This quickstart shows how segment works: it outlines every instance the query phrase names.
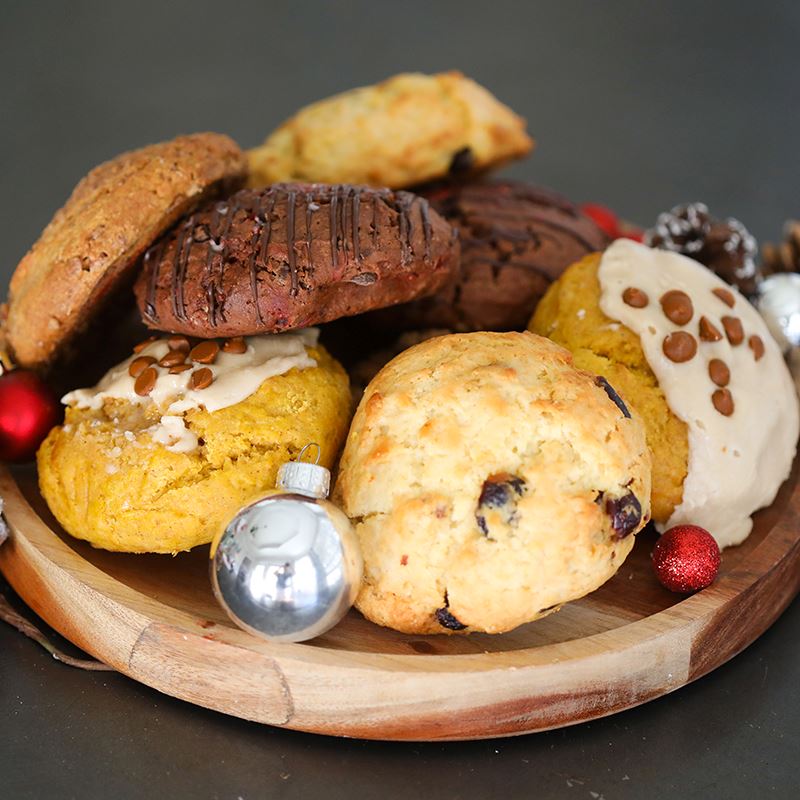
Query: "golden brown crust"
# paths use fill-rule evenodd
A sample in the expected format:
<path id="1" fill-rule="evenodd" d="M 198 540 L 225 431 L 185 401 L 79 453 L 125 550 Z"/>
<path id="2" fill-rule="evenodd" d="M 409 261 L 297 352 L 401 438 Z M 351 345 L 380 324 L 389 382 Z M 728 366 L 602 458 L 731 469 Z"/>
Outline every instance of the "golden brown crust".
<path id="1" fill-rule="evenodd" d="M 23 367 L 40 368 L 50 364 L 72 337 L 82 328 L 108 294 L 128 277 L 146 247 L 185 213 L 210 194 L 242 182 L 245 169 L 244 155 L 228 136 L 202 132 L 128 152 L 96 167 L 82 180 L 17 267 L 10 284 L 6 336 L 15 361 Z"/>
<path id="2" fill-rule="evenodd" d="M 482 87 L 460 73 L 453 71 L 434 75 L 400 74 L 373 86 L 357 88 L 313 104 L 299 111 L 268 137 L 264 144 L 248 152 L 252 187 L 287 181 L 353 183 L 401 188 L 446 176 L 450 171 L 480 171 L 526 154 L 534 144 L 525 131 L 525 121 Z"/>

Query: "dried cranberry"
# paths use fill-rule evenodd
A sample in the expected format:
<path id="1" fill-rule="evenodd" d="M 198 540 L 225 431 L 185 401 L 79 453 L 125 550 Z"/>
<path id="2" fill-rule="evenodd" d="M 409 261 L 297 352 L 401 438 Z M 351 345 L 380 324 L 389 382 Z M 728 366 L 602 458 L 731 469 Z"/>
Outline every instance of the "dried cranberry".
<path id="1" fill-rule="evenodd" d="M 464 630 L 467 626 L 462 623 L 454 616 L 450 613 L 447 607 L 443 607 L 436 610 L 435 615 L 439 624 L 446 629 L 455 631 Z"/>
<path id="2" fill-rule="evenodd" d="M 478 502 L 478 508 L 476 512 L 476 519 L 478 526 L 485 536 L 489 536 L 488 524 L 482 510 L 490 508 L 499 509 L 505 509 L 505 521 L 510 524 L 514 518 L 517 498 L 522 496 L 526 489 L 526 483 L 524 479 L 507 473 L 500 473 L 488 477 L 484 482 Z"/>
<path id="3" fill-rule="evenodd" d="M 633 493 L 629 493 L 618 499 L 610 498 L 606 500 L 605 509 L 611 520 L 611 526 L 619 539 L 625 538 L 633 532 L 641 521 L 642 514 L 640 502 Z"/>

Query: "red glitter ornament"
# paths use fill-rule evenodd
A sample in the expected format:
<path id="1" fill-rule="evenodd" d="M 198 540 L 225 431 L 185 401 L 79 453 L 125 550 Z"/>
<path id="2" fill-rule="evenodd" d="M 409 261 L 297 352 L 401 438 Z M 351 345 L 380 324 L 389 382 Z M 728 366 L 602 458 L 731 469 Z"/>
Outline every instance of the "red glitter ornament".
<path id="1" fill-rule="evenodd" d="M 639 242 L 643 242 L 643 230 L 627 223 L 621 222 L 617 215 L 607 207 L 599 204 L 591 203 L 581 205 L 581 211 L 592 219 L 607 235 L 611 239 L 627 238 Z"/>
<path id="2" fill-rule="evenodd" d="M 61 407 L 47 384 L 31 372 L 23 370 L 15 370 L 0 374 L 0 461 L 8 461 L 17 462 L 31 459 L 51 428 L 58 423 L 61 415 Z"/>
<path id="3" fill-rule="evenodd" d="M 678 525 L 665 532 L 656 543 L 652 556 L 653 566 L 657 577 L 663 586 L 673 592 L 684 593 L 694 592 L 709 586 L 717 576 L 720 564 L 720 552 L 716 541 L 708 531 L 696 525 Z"/>

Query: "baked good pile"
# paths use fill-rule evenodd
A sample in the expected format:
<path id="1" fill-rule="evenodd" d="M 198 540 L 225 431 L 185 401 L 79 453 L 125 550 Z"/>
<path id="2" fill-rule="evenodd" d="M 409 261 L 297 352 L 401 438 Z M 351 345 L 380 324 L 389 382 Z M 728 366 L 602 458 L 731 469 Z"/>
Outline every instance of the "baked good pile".
<path id="1" fill-rule="evenodd" d="M 751 514 L 772 502 L 792 467 L 800 423 L 795 389 L 780 348 L 749 299 L 759 288 L 754 241 L 740 222 L 714 219 L 702 203 L 673 208 L 644 235 L 599 206 L 579 206 L 546 188 L 488 177 L 491 170 L 533 149 L 524 121 L 477 83 L 455 72 L 436 75 L 403 75 L 309 105 L 247 153 L 222 134 L 200 133 L 141 148 L 97 167 L 83 179 L 15 270 L 1 315 L 2 348 L 11 362 L 67 389 L 65 415 L 37 448 L 40 492 L 65 531 L 98 547 L 127 552 L 173 553 L 208 543 L 247 501 L 273 486 L 279 466 L 314 441 L 336 478 L 333 497 L 355 526 L 365 565 L 356 606 L 368 620 L 408 633 L 504 632 L 548 614 L 598 588 L 618 571 L 643 527 L 702 526 L 722 548 L 742 543 L 752 529 Z M 88 389 L 77 381 L 86 365 L 101 368 Z"/>

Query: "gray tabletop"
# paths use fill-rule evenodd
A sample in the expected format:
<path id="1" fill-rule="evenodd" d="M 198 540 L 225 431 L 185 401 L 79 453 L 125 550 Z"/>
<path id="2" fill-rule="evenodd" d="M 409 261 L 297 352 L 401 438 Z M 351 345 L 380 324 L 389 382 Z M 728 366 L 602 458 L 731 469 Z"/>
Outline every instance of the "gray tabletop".
<path id="1" fill-rule="evenodd" d="M 646 223 L 678 201 L 705 200 L 717 214 L 739 216 L 760 239 L 776 240 L 785 217 L 800 216 L 797 148 L 800 5 L 744 2 L 588 3 L 357 2 L 317 4 L 217 3 L 135 3 L 5 4 L 0 35 L 0 148 L 4 191 L 0 197 L 0 235 L 5 243 L 0 285 L 81 176 L 93 165 L 126 149 L 194 130 L 223 130 L 250 147 L 301 104 L 405 70 L 434 71 L 458 67 L 486 85 L 527 118 L 538 145 L 532 157 L 507 172 L 556 188 L 576 200 L 606 202 L 628 218 Z M 735 660 L 678 693 L 614 717 L 564 730 L 498 741 L 440 744 L 402 744 L 347 741 L 277 730 L 218 715 L 159 694 L 115 673 L 88 673 L 57 664 L 34 644 L 0 623 L 0 798 L 178 797 L 256 798 L 446 797 L 629 798 L 795 798 L 800 792 L 798 745 L 800 738 L 800 605 L 796 602 L 770 630 Z"/>

